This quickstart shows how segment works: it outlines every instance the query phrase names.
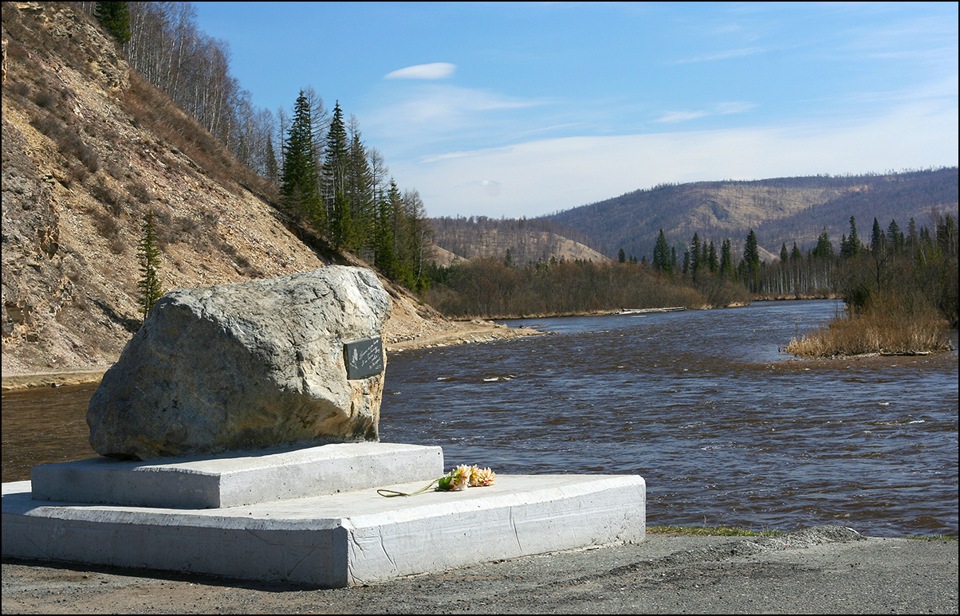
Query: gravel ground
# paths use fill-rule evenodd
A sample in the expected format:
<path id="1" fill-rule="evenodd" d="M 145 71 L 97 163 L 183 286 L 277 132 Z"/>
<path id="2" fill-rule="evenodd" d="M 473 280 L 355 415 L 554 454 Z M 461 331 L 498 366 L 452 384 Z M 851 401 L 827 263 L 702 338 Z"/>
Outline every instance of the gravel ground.
<path id="1" fill-rule="evenodd" d="M 903 613 L 958 613 L 958 544 L 956 540 L 867 538 L 845 527 L 823 525 L 775 537 L 694 536 L 650 533 L 641 544 L 570 551 L 488 563 L 443 573 L 412 576 L 378 584 L 344 589 L 319 589 L 261 584 L 192 576 L 76 565 L 66 566 L 3 559 L 2 572 L 2 613 L 407 613 L 430 614 L 469 613 Z"/>

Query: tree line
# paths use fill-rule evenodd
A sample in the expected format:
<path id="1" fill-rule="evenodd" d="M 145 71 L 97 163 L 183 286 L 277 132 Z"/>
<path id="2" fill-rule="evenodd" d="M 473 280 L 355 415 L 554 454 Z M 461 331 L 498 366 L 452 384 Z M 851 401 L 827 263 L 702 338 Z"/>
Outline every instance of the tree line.
<path id="1" fill-rule="evenodd" d="M 449 316 L 494 318 L 583 313 L 630 308 L 681 306 L 692 308 L 731 306 L 762 298 L 803 298 L 841 296 L 854 312 L 889 301 L 901 305 L 904 300 L 935 309 L 954 328 L 957 324 L 957 224 L 952 215 L 939 215 L 932 231 L 911 219 L 904 231 L 894 219 L 884 229 L 875 217 L 868 245 L 861 240 L 854 217 L 850 217 L 850 233 L 842 236 L 836 249 L 826 230 L 822 232 L 816 245 L 804 253 L 794 244 L 791 250 L 783 244 L 779 259 L 768 263 L 761 258 L 756 234 L 751 228 L 739 251 L 729 239 L 722 240 L 719 247 L 695 233 L 688 245 L 671 245 L 661 229 L 655 242 L 652 259 L 629 257 L 621 250 L 615 263 L 549 259 L 517 266 L 505 259 L 485 258 L 428 268 L 431 284 L 426 300 Z"/>
<path id="2" fill-rule="evenodd" d="M 783 242 L 778 259 L 768 262 L 761 260 L 755 232 L 750 230 L 744 243 L 740 258 L 735 265 L 730 240 L 723 240 L 718 254 L 713 242 L 701 241 L 696 232 L 680 260 L 676 248 L 668 244 L 661 229 L 653 250 L 652 268 L 675 279 L 701 289 L 713 279 L 739 283 L 756 298 L 795 298 L 839 296 L 855 311 L 864 309 L 871 301 L 888 301 L 893 294 L 908 295 L 936 309 L 953 327 L 957 327 L 957 222 L 951 214 L 936 214 L 932 230 L 910 218 L 905 230 L 893 219 L 885 227 L 874 216 L 868 243 L 861 240 L 855 216 L 849 217 L 849 233 L 842 234 L 837 248 L 826 230 L 822 230 L 815 245 L 804 254 L 794 241 L 791 249 Z"/>
<path id="3" fill-rule="evenodd" d="M 321 100 L 300 90 L 282 148 L 282 162 L 279 174 L 280 196 L 283 204 L 325 235 L 336 250 L 353 252 L 371 263 L 390 279 L 418 292 L 426 290 L 427 280 L 423 273 L 430 233 L 422 200 L 416 190 L 400 191 L 394 179 L 387 177 L 387 169 L 380 153 L 363 145 L 357 120 L 353 117 L 347 125 L 338 100 L 328 121 L 316 130 L 314 118 L 325 116 Z"/>
<path id="4" fill-rule="evenodd" d="M 215 137 L 240 162 L 269 182 L 285 210 L 327 239 L 334 249 L 353 252 L 376 266 L 388 278 L 416 291 L 424 291 L 427 280 L 423 275 L 423 261 L 430 234 L 422 201 L 416 190 L 401 190 L 391 178 L 381 153 L 363 143 L 356 118 L 346 120 L 338 102 L 331 114 L 313 88 L 303 88 L 294 103 L 292 115 L 283 107 L 275 113 L 254 107 L 250 95 L 230 73 L 227 43 L 208 36 L 196 26 L 196 10 L 189 2 L 76 2 L 80 9 L 97 19 L 122 48 L 132 68 L 167 95 Z"/>

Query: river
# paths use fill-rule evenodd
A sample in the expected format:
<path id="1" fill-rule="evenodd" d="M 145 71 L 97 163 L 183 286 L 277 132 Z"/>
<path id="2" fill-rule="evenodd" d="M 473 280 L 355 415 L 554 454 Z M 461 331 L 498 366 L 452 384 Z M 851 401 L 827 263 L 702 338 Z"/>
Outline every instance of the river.
<path id="1" fill-rule="evenodd" d="M 461 463 L 492 467 L 497 473 L 623 473 L 643 475 L 648 485 L 647 522 L 652 525 L 723 526 L 785 530 L 817 524 L 843 524 L 871 536 L 958 535 L 958 351 L 926 356 L 799 360 L 779 351 L 793 336 L 813 330 L 836 316 L 843 304 L 833 301 L 761 302 L 734 309 L 505 321 L 512 327 L 534 327 L 549 335 L 394 353 L 388 359 L 380 428 L 381 441 L 442 446 L 447 469 Z M 26 479 L 33 464 L 91 457 L 84 414 L 95 385 L 3 392 L 3 482 Z"/>

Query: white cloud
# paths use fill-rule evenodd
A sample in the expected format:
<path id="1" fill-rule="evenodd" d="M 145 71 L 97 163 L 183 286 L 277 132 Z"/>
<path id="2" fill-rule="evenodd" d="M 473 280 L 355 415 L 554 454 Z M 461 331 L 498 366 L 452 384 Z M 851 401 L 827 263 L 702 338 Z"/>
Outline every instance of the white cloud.
<path id="1" fill-rule="evenodd" d="M 716 115 L 728 115 L 744 113 L 753 109 L 757 106 L 751 103 L 735 102 L 717 103 L 709 109 L 693 111 L 668 111 L 655 121 L 661 123 L 678 123 Z"/>
<path id="2" fill-rule="evenodd" d="M 764 47 L 748 47 L 728 50 L 706 54 L 676 61 L 674 64 L 682 64 L 721 61 L 737 58 L 741 58 L 763 53 L 767 51 Z"/>
<path id="3" fill-rule="evenodd" d="M 438 62 L 411 66 L 399 69 L 391 72 L 384 76 L 385 79 L 435 80 L 444 79 L 452 76 L 456 68 L 456 64 L 442 62 Z"/>
<path id="4" fill-rule="evenodd" d="M 705 111 L 670 111 L 665 113 L 655 121 L 661 123 L 675 123 L 689 121 L 701 118 L 710 115 Z"/>
<path id="5" fill-rule="evenodd" d="M 452 139 L 457 140 L 488 139 L 493 135 L 499 136 L 510 130 L 503 127 L 510 122 L 510 112 L 546 105 L 548 101 L 522 99 L 509 97 L 483 90 L 436 84 L 420 84 L 410 89 L 381 97 L 389 102 L 385 105 L 374 109 L 364 115 L 364 125 L 368 134 L 378 134 L 378 146 L 390 150 L 389 141 L 394 142 L 399 150 L 411 147 L 421 148 L 441 140 Z"/>

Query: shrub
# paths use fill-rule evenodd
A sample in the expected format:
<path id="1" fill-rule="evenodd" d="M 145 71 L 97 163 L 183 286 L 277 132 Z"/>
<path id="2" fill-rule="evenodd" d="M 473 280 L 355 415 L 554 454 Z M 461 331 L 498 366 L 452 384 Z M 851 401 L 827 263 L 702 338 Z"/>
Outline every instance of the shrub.
<path id="1" fill-rule="evenodd" d="M 949 335 L 949 324 L 930 303 L 919 294 L 884 293 L 872 295 L 861 310 L 840 316 L 812 334 L 795 338 L 787 345 L 786 352 L 804 357 L 831 357 L 867 354 L 906 355 L 945 351 L 952 348 Z"/>

